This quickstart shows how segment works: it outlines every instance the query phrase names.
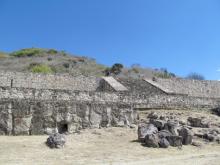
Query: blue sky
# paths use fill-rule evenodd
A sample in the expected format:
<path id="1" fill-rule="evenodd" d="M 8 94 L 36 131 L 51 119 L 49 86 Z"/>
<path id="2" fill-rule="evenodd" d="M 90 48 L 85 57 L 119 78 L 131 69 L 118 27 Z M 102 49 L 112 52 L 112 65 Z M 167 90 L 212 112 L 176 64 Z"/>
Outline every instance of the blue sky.
<path id="1" fill-rule="evenodd" d="M 139 64 L 144 67 L 161 68 L 166 68 L 170 71 L 182 76 L 186 76 L 189 72 L 197 72 L 202 74 L 208 79 L 220 79 L 220 0 L 0 0 L 0 50 L 8 52 L 24 48 L 31 47 L 54 48 L 60 50 L 64 50 L 73 54 L 88 56 L 96 58 L 98 62 L 108 65 L 118 62 L 122 63 L 127 66 L 134 64 Z"/>

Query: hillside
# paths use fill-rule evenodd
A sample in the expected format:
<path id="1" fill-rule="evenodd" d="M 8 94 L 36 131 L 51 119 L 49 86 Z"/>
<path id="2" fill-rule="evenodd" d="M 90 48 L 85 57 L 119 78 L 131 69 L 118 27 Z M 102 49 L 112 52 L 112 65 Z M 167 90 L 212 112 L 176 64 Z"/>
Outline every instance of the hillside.
<path id="1" fill-rule="evenodd" d="M 0 71 L 15 71 L 24 72 L 47 73 L 68 73 L 72 75 L 77 75 L 94 76 L 98 76 L 98 77 L 106 75 L 106 70 L 110 70 L 113 69 L 101 64 L 98 64 L 95 60 L 88 57 L 83 57 L 70 54 L 63 51 L 59 51 L 52 49 L 28 48 L 29 49 L 24 49 L 9 53 L 0 52 Z M 122 77 L 138 78 L 143 77 L 154 77 L 152 76 L 167 78 L 175 76 L 174 74 L 170 73 L 165 69 L 158 70 L 147 68 L 143 68 L 138 65 L 134 65 L 129 68 L 122 67 L 119 72 L 115 73 L 109 73 L 115 75 L 113 76 Z"/>

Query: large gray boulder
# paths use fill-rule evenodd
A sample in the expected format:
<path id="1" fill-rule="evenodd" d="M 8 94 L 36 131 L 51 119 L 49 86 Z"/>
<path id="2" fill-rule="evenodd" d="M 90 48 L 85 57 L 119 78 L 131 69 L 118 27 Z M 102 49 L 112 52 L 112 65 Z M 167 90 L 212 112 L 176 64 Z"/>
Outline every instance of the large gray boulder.
<path id="1" fill-rule="evenodd" d="M 159 146 L 160 139 L 159 138 L 158 134 L 147 134 L 145 137 L 145 145 L 148 147 L 158 148 Z"/>
<path id="2" fill-rule="evenodd" d="M 161 130 L 164 129 L 164 126 L 166 122 L 167 121 L 155 119 L 151 119 L 150 122 L 152 124 L 156 127 L 159 129 L 157 130 Z"/>
<path id="3" fill-rule="evenodd" d="M 172 132 L 171 134 L 168 130 L 162 130 L 158 132 L 158 136 L 162 139 L 163 138 L 167 138 L 168 136 L 172 136 Z"/>
<path id="4" fill-rule="evenodd" d="M 177 136 L 173 135 L 174 136 L 168 136 L 167 139 L 168 140 L 170 145 L 174 147 L 181 147 L 182 145 L 182 137 L 181 136 Z"/>
<path id="5" fill-rule="evenodd" d="M 168 122 L 164 124 L 164 129 L 169 131 L 172 135 L 178 135 L 179 122 L 178 124 L 178 122 L 169 120 L 170 121 L 166 121 Z"/>
<path id="6" fill-rule="evenodd" d="M 146 135 L 156 134 L 158 131 L 157 127 L 156 127 L 152 124 L 140 124 L 138 127 L 138 140 L 142 142 L 144 142 Z"/>
<path id="7" fill-rule="evenodd" d="M 47 139 L 46 144 L 51 148 L 63 148 L 66 142 L 66 140 L 65 135 L 57 133 L 50 135 Z"/>
<path id="8" fill-rule="evenodd" d="M 165 138 L 160 138 L 159 145 L 161 148 L 168 148 L 170 145 L 169 141 Z"/>
<path id="9" fill-rule="evenodd" d="M 189 129 L 185 127 L 182 127 L 179 131 L 179 136 L 183 137 L 182 138 L 182 144 L 184 145 L 188 145 L 192 143 L 193 136 L 193 132 Z"/>

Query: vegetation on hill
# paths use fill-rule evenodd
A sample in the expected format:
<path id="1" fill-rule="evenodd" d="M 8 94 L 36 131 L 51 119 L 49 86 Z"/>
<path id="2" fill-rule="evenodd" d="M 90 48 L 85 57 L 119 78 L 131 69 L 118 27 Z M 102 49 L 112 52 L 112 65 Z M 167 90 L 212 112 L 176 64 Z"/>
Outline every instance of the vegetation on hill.
<path id="1" fill-rule="evenodd" d="M 205 77 L 202 75 L 198 73 L 194 72 L 192 73 L 191 73 L 185 78 L 189 79 L 200 80 L 205 80 Z"/>
<path id="2" fill-rule="evenodd" d="M 154 76 L 160 78 L 166 78 L 164 79 L 169 78 L 173 78 L 177 76 L 173 73 L 171 72 L 167 72 L 169 71 L 165 68 L 160 68 L 162 69 L 158 70 L 158 72 L 156 72 L 155 71 Z"/>
<path id="3" fill-rule="evenodd" d="M 109 76 L 113 74 L 113 75 L 117 75 L 121 73 L 124 66 L 121 64 L 117 63 L 115 64 L 111 67 L 109 69 L 109 67 L 105 69 L 104 74 L 105 72 L 105 76 Z"/>
<path id="4" fill-rule="evenodd" d="M 48 49 L 34 48 L 26 48 L 28 49 L 23 49 L 10 53 L 11 56 L 18 57 L 31 57 L 36 56 L 51 55 L 57 55 L 57 54 L 61 55 L 65 55 L 67 54 L 63 51 L 60 51 L 60 52 L 56 50 L 52 49 Z"/>
<path id="5" fill-rule="evenodd" d="M 48 74 L 49 73 L 53 73 L 53 71 L 51 67 L 47 65 L 43 64 L 38 64 L 36 65 L 32 65 L 32 67 L 30 67 L 30 71 L 34 73 L 43 73 Z"/>
<path id="6" fill-rule="evenodd" d="M 53 49 L 31 48 L 23 49 L 9 53 L 4 53 L 0 52 L 0 70 L 15 71 L 25 72 L 42 73 L 68 73 L 72 75 L 99 76 L 97 77 L 106 76 L 112 76 L 128 78 L 141 78 L 146 77 L 150 78 L 151 77 L 170 78 L 175 77 L 175 74 L 167 71 L 167 69 L 158 69 L 144 68 L 137 64 L 135 64 L 130 67 L 125 67 L 119 63 L 114 64 L 110 67 L 104 66 L 106 65 L 99 64 L 93 59 L 88 57 L 72 55 L 63 51 L 60 51 Z"/>

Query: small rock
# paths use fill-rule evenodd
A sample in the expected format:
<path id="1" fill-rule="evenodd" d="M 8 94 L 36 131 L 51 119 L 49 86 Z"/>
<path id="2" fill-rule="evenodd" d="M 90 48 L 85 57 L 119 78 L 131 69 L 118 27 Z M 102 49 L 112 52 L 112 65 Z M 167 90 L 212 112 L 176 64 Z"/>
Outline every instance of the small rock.
<path id="1" fill-rule="evenodd" d="M 212 142 L 216 140 L 216 136 L 212 134 L 208 133 L 206 133 L 205 135 L 204 133 L 204 138 Z"/>
<path id="2" fill-rule="evenodd" d="M 137 125 L 133 124 L 130 124 L 129 127 L 133 129 L 133 128 L 137 128 Z"/>
<path id="3" fill-rule="evenodd" d="M 202 147 L 202 143 L 197 141 L 193 141 L 192 144 L 194 146 L 198 147 Z"/>
<path id="4" fill-rule="evenodd" d="M 66 140 L 65 135 L 57 133 L 50 135 L 47 139 L 46 144 L 51 148 L 63 148 L 66 142 Z"/>

